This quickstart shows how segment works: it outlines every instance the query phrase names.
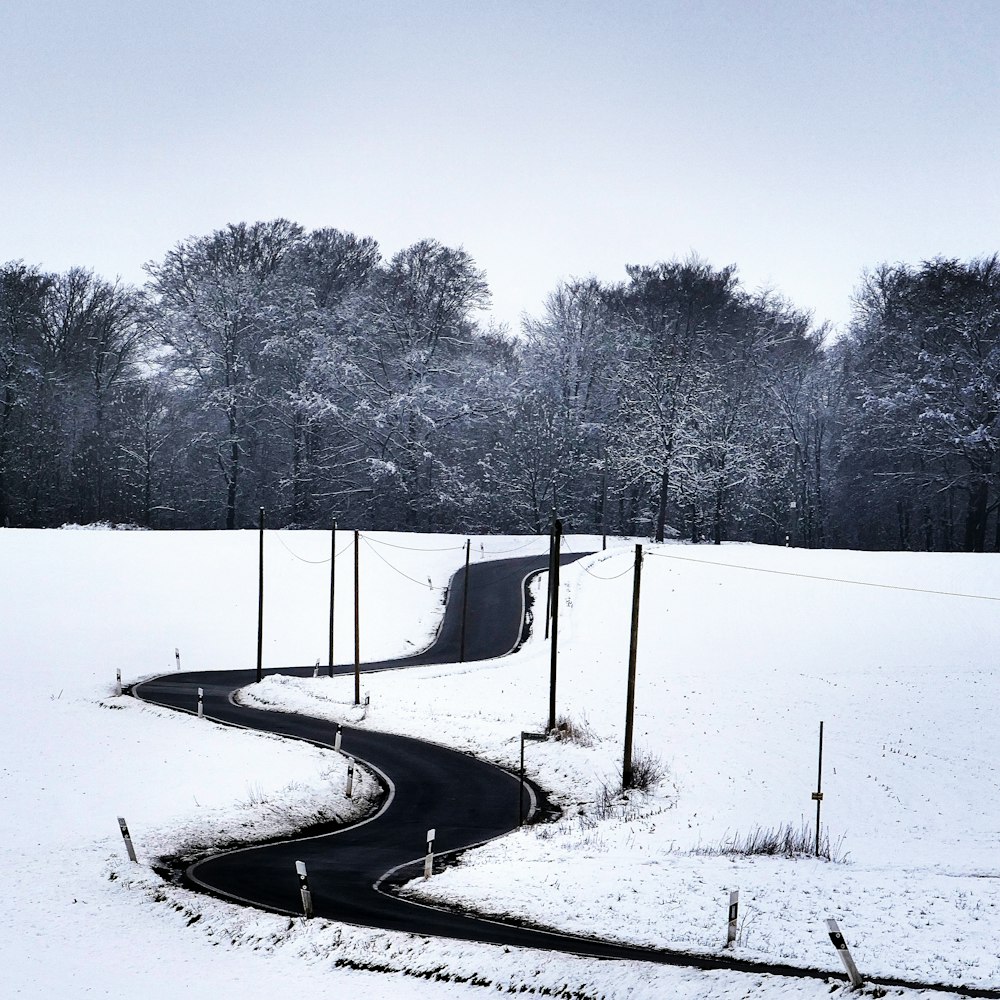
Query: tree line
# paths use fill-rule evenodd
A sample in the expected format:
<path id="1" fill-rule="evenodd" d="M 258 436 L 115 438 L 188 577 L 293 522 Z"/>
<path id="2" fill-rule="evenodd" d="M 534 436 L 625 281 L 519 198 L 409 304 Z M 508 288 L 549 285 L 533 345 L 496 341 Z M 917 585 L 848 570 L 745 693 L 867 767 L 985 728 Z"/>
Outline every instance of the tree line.
<path id="1" fill-rule="evenodd" d="M 570 281 L 555 287 L 541 312 L 513 332 L 481 322 L 490 297 L 486 276 L 467 252 L 425 239 L 385 259 L 374 239 L 330 229 L 308 230 L 283 219 L 235 225 L 180 242 L 148 270 L 144 288 L 109 281 L 82 267 L 54 275 L 16 260 L 0 267 L 0 525 L 41 526 L 106 521 L 158 528 L 233 528 L 253 525 L 262 505 L 275 525 L 328 528 L 333 522 L 420 531 L 542 532 L 555 509 L 571 530 L 811 546 L 944 550 L 1000 550 L 997 447 L 1000 361 L 1000 262 L 994 258 L 883 265 L 861 276 L 849 329 L 836 339 L 776 293 L 745 290 L 734 267 L 716 268 L 697 258 L 628 266 L 622 282 Z"/>

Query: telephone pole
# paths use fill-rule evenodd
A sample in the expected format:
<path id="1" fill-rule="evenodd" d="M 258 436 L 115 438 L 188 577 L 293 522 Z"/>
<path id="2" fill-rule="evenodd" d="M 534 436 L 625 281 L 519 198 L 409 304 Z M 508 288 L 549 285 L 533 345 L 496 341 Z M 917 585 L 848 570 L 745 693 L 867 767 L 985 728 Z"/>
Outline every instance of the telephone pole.
<path id="1" fill-rule="evenodd" d="M 256 670 L 256 679 L 259 683 L 262 679 L 263 619 L 264 595 L 264 541 L 265 511 L 262 506 L 259 510 L 259 580 L 258 613 L 257 657 Z"/>
<path id="2" fill-rule="evenodd" d="M 337 521 L 334 520 L 331 536 L 331 560 L 330 583 L 329 622 L 329 649 L 328 664 L 329 676 L 333 677 L 334 657 L 334 623 L 335 601 L 335 566 Z"/>
<path id="3" fill-rule="evenodd" d="M 637 645 L 640 599 L 641 573 L 643 554 L 641 545 L 636 544 L 635 551 L 633 593 L 627 691 L 622 788 L 627 789 L 632 787 L 633 778 L 632 751 Z"/>
<path id="4" fill-rule="evenodd" d="M 556 701 L 558 637 L 559 583 L 560 556 L 561 546 L 562 524 L 559 519 L 555 517 L 553 527 L 551 590 L 551 633 L 549 717 L 548 728 L 550 732 L 556 729 Z"/>

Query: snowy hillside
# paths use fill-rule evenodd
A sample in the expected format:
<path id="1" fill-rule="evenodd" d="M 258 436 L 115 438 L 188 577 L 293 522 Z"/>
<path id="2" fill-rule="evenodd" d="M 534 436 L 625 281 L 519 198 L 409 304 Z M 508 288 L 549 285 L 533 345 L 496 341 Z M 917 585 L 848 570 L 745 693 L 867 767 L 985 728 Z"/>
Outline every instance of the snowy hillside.
<path id="1" fill-rule="evenodd" d="M 661 762 L 663 778 L 650 795 L 608 800 L 620 776 L 633 550 L 629 542 L 563 570 L 558 706 L 587 740 L 529 744 L 528 770 L 565 809 L 557 825 L 530 827 L 483 849 L 414 891 L 579 932 L 692 951 L 720 952 L 729 889 L 740 888 L 743 913 L 736 955 L 841 970 L 823 921 L 838 918 L 864 974 L 1000 988 L 997 839 L 1000 796 L 993 773 L 1000 638 L 1000 562 L 993 556 L 813 552 L 747 546 L 646 546 L 639 634 L 635 745 Z M 250 913 L 160 883 L 153 872 L 126 862 L 115 816 L 126 815 L 142 861 L 252 825 L 275 830 L 321 806 L 336 814 L 340 762 L 335 756 L 173 715 L 114 696 L 115 669 L 128 681 L 175 668 L 178 649 L 182 668 L 252 666 L 256 649 L 256 533 L 0 532 L 6 588 L 0 623 L 8 681 L 2 728 L 3 857 L 7 905 L 0 920 L 0 964 L 24 995 L 177 996 L 217 996 L 231 977 L 252 979 L 250 997 L 329 984 L 333 967 L 368 996 L 479 995 L 471 986 L 416 980 L 411 973 L 441 967 L 452 981 L 474 975 L 506 988 L 586 984 L 586 996 L 824 996 L 826 985 L 538 956 L 511 963 L 487 947 L 434 942 Z M 548 646 L 538 631 L 515 658 L 365 678 L 372 704 L 362 725 L 423 736 L 515 765 L 521 731 L 543 728 L 548 705 Z M 434 633 L 446 581 L 464 557 L 462 537 L 373 535 L 362 544 L 362 657 L 411 652 Z M 268 533 L 264 665 L 325 663 L 330 537 L 321 532 Z M 741 833 L 814 820 L 819 721 L 824 721 L 823 820 L 839 863 L 803 858 L 736 858 L 712 852 Z M 319 678 L 254 685 L 248 696 L 354 722 L 348 680 Z M 337 659 L 350 659 L 353 619 L 350 535 L 338 535 Z M 474 558 L 544 551 L 546 539 L 473 539 Z M 349 971 L 350 966 L 410 971 L 406 977 Z M 593 548 L 595 539 L 569 538 L 572 549 Z"/>

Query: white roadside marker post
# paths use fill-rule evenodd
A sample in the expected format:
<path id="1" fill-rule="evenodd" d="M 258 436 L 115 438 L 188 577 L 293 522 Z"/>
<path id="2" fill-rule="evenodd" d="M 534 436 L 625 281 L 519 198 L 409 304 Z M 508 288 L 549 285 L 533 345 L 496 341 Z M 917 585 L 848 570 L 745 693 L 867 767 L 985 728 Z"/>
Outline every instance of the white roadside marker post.
<path id="1" fill-rule="evenodd" d="M 121 671 L 120 669 L 117 669 L 116 674 L 116 695 L 121 696 L 123 692 L 122 690 Z"/>
<path id="2" fill-rule="evenodd" d="M 118 821 L 120 828 L 130 861 L 136 864 L 137 858 L 126 822 L 123 817 L 118 817 Z"/>
<path id="3" fill-rule="evenodd" d="M 336 731 L 334 748 L 336 752 L 341 750 L 342 736 L 342 732 L 341 727 L 339 724 Z"/>
<path id="4" fill-rule="evenodd" d="M 313 906 L 311 892 L 308 883 L 307 871 L 305 863 L 301 861 L 296 861 L 296 870 L 298 875 L 304 916 L 310 919 L 313 915 Z"/>
<path id="5" fill-rule="evenodd" d="M 175 653 L 176 669 L 180 671 L 180 659 L 179 648 L 175 648 Z"/>
<path id="6" fill-rule="evenodd" d="M 355 762 L 353 758 L 348 757 L 348 770 L 345 796 L 351 799 L 353 792 L 354 774 Z"/>
<path id="7" fill-rule="evenodd" d="M 432 828 L 427 831 L 427 852 L 424 865 L 424 878 L 428 880 L 431 876 L 433 867 L 433 844 L 436 834 L 436 829 Z"/>
<path id="8" fill-rule="evenodd" d="M 863 984 L 863 980 L 855 964 L 848 947 L 835 919 L 830 918 L 826 921 L 829 935 L 832 943 L 836 949 L 847 972 L 853 990 L 859 989 Z"/>
<path id="9" fill-rule="evenodd" d="M 204 693 L 203 688 L 199 687 L 198 690 L 198 701 L 197 712 L 198 718 L 204 718 L 204 703 L 203 705 Z"/>
<path id="10" fill-rule="evenodd" d="M 727 937 L 726 947 L 733 947 L 737 936 L 737 927 L 739 904 L 739 889 L 730 891 L 729 903 Z"/>

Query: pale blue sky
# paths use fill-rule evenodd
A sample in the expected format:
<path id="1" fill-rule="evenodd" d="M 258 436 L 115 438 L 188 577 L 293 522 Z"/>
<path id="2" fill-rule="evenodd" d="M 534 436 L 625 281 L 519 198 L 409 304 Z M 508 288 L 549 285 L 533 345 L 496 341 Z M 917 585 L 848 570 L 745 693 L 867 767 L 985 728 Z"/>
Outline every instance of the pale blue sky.
<path id="1" fill-rule="evenodd" d="M 557 281 L 575 275 L 619 279 L 626 263 L 649 263 L 697 252 L 718 266 L 735 262 L 748 287 L 770 284 L 819 318 L 844 323 L 861 269 L 884 260 L 918 261 L 938 253 L 965 258 L 999 250 L 1000 4 L 993 2 L 735 2 L 442 2 L 438 0 L 339 2 L 0 0 L 0 260 L 19 258 L 56 270 L 82 263 L 107 276 L 142 281 L 141 266 L 189 235 L 206 233 L 228 222 L 288 216 L 309 228 L 329 225 L 378 238 L 387 254 L 427 235 L 466 248 L 489 274 L 497 318 L 514 324 L 523 309 L 535 314 Z"/>

